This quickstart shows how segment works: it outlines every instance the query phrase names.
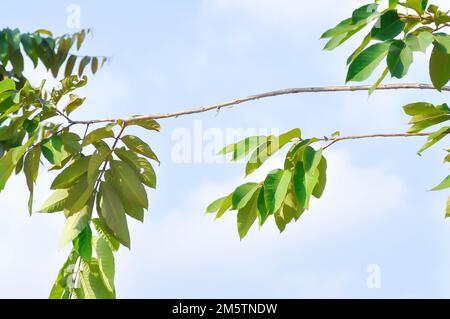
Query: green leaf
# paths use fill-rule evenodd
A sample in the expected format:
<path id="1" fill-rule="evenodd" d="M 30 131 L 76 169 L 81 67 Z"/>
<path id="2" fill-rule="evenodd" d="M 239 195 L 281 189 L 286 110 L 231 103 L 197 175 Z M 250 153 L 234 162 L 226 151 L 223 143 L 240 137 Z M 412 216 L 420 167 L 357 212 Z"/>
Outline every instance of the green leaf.
<path id="1" fill-rule="evenodd" d="M 430 73 L 431 79 L 433 84 L 436 89 L 440 90 L 449 82 L 450 78 L 450 54 L 443 53 L 440 48 L 435 46 L 432 52 L 430 62 Z"/>
<path id="2" fill-rule="evenodd" d="M 86 98 L 81 98 L 76 95 L 72 94 L 70 94 L 70 100 L 68 104 L 66 105 L 64 109 L 67 114 L 70 114 L 83 104 L 85 102 Z"/>
<path id="3" fill-rule="evenodd" d="M 86 56 L 82 58 L 80 62 L 78 72 L 78 76 L 81 77 L 83 75 L 85 67 L 91 62 L 91 57 Z"/>
<path id="4" fill-rule="evenodd" d="M 122 140 L 125 144 L 130 150 L 140 154 L 154 160 L 159 163 L 160 163 L 159 159 L 157 157 L 148 144 L 147 144 L 138 137 L 129 135 L 122 137 Z"/>
<path id="5" fill-rule="evenodd" d="M 258 203 L 259 191 L 254 193 L 253 197 L 250 199 L 246 206 L 240 209 L 237 216 L 238 231 L 241 241 L 246 236 L 249 230 L 254 223 L 258 215 L 257 204 Z"/>
<path id="6" fill-rule="evenodd" d="M 65 189 L 70 187 L 74 185 L 79 179 L 83 175 L 87 172 L 89 164 L 91 157 L 81 157 L 73 162 L 73 163 L 61 172 L 54 180 L 51 186 L 51 189 Z"/>
<path id="7" fill-rule="evenodd" d="M 89 225 L 87 225 L 84 229 L 79 235 L 73 242 L 73 244 L 74 248 L 83 259 L 83 260 L 88 261 L 92 259 L 92 233 L 91 229 Z"/>
<path id="8" fill-rule="evenodd" d="M 383 59 L 385 58 L 388 52 L 390 46 L 390 42 L 384 42 L 382 43 L 378 43 L 371 46 L 359 54 L 354 61 L 350 64 L 347 76 L 346 82 L 353 81 L 363 81 L 369 78 L 370 76 Z"/>
<path id="9" fill-rule="evenodd" d="M 449 218 L 450 216 L 450 196 L 449 196 L 447 201 L 446 210 L 446 218 Z"/>
<path id="10" fill-rule="evenodd" d="M 247 183 L 236 188 L 236 189 L 233 194 L 232 199 L 232 207 L 235 211 L 236 210 L 240 209 L 247 205 L 247 204 L 252 197 L 253 195 L 260 186 L 259 184 L 255 183 Z"/>
<path id="11" fill-rule="evenodd" d="M 62 190 L 57 190 L 49 197 L 38 211 L 40 213 L 51 213 L 60 212 L 64 210 L 65 205 L 68 195 L 68 191 L 64 189 L 60 189 Z"/>
<path id="12" fill-rule="evenodd" d="M 97 71 L 99 66 L 99 62 L 97 57 L 93 57 L 92 59 L 91 66 L 91 70 L 93 74 L 96 74 Z"/>
<path id="13" fill-rule="evenodd" d="M 115 295 L 109 291 L 103 280 L 99 266 L 98 261 L 93 260 L 88 263 L 84 262 L 82 270 L 80 274 L 80 281 L 83 292 L 86 299 L 110 299 L 115 297 Z"/>
<path id="14" fill-rule="evenodd" d="M 207 207 L 206 212 L 209 213 L 214 213 L 218 212 L 220 208 L 224 202 L 227 198 L 229 196 L 225 196 L 225 197 L 220 198 L 216 200 Z"/>
<path id="15" fill-rule="evenodd" d="M 302 161 L 298 161 L 296 164 L 293 178 L 294 184 L 294 189 L 297 201 L 300 208 L 309 209 L 309 204 L 310 198 L 316 187 L 319 181 L 319 172 L 318 167 L 322 159 L 322 150 L 316 151 L 311 147 L 307 147 L 304 152 Z"/>
<path id="16" fill-rule="evenodd" d="M 73 215 L 68 217 L 66 222 L 60 242 L 61 249 L 68 244 L 77 238 L 85 229 L 89 225 L 91 218 L 92 214 L 93 206 L 92 202 L 86 205 L 81 211 Z"/>
<path id="17" fill-rule="evenodd" d="M 413 61 L 413 53 L 411 49 L 406 45 L 406 43 L 400 40 L 392 41 L 387 58 L 387 62 L 390 72 L 392 76 L 400 79 L 404 77 L 408 73 L 409 68 Z"/>
<path id="18" fill-rule="evenodd" d="M 264 195 L 266 206 L 268 210 L 268 215 L 273 214 L 280 209 L 283 203 L 287 193 L 288 189 L 292 176 L 292 172 L 288 170 L 275 170 L 269 173 L 264 183 Z"/>
<path id="19" fill-rule="evenodd" d="M 77 56 L 73 55 L 71 55 L 68 59 L 66 64 L 65 73 L 65 77 L 68 77 L 72 75 L 73 74 L 73 70 L 77 60 Z"/>
<path id="20" fill-rule="evenodd" d="M 273 136 L 269 136 L 267 142 L 264 143 L 255 150 L 249 160 L 246 166 L 246 175 L 248 176 L 261 166 L 272 156 L 290 142 L 296 139 L 301 139 L 301 133 L 300 129 L 293 129 L 277 137 Z"/>
<path id="21" fill-rule="evenodd" d="M 114 133 L 110 127 L 103 127 L 95 130 L 89 133 L 84 140 L 83 145 L 84 146 L 86 146 L 98 141 L 101 140 L 108 138 L 114 138 Z"/>
<path id="22" fill-rule="evenodd" d="M 352 21 L 354 24 L 367 19 L 371 17 L 376 13 L 378 8 L 378 4 L 373 3 L 371 4 L 365 5 L 355 10 L 352 14 Z"/>
<path id="23" fill-rule="evenodd" d="M 34 190 L 34 186 L 37 180 L 39 170 L 41 150 L 40 147 L 33 147 L 28 153 L 25 158 L 24 163 L 24 172 L 26 179 L 27 184 L 30 194 L 29 202 L 28 203 L 29 212 L 31 215 L 32 211 L 33 198 Z"/>
<path id="24" fill-rule="evenodd" d="M 232 200 L 233 194 L 234 193 L 230 194 L 226 197 L 225 198 L 220 207 L 215 218 L 218 219 L 224 215 L 232 206 Z"/>
<path id="25" fill-rule="evenodd" d="M 92 220 L 93 225 L 99 236 L 107 242 L 110 248 L 114 251 L 118 251 L 119 247 L 120 249 L 120 244 L 117 240 L 112 233 L 112 232 L 100 219 L 96 218 Z"/>
<path id="26" fill-rule="evenodd" d="M 428 149 L 432 146 L 434 145 L 445 137 L 450 133 L 450 127 L 446 126 L 448 127 L 444 127 L 429 136 L 428 141 L 418 152 L 419 155 L 421 155 L 421 153 Z"/>
<path id="27" fill-rule="evenodd" d="M 45 140 L 46 141 L 41 144 L 42 153 L 44 156 L 51 164 L 56 165 L 60 165 L 63 158 L 64 146 L 62 140 L 60 136 L 54 136 L 49 139 Z"/>
<path id="28" fill-rule="evenodd" d="M 77 134 L 70 132 L 65 132 L 60 135 L 64 148 L 65 151 L 71 154 L 79 153 L 82 149 L 80 142 L 81 138 Z"/>
<path id="29" fill-rule="evenodd" d="M 118 191 L 122 198 L 126 199 L 130 202 L 140 205 L 140 207 L 148 209 L 148 201 L 146 192 L 139 179 L 136 174 L 130 166 L 124 162 L 117 161 L 113 161 L 111 164 L 112 182 L 116 190 Z"/>
<path id="30" fill-rule="evenodd" d="M 448 35 L 444 33 L 434 34 L 434 41 L 435 39 L 434 45 L 444 53 L 449 54 L 450 54 L 450 35 Z"/>
<path id="31" fill-rule="evenodd" d="M 117 193 L 112 186 L 107 183 L 102 183 L 100 189 L 100 198 L 99 203 L 100 209 L 98 213 L 101 219 L 112 232 L 115 238 L 117 238 L 120 242 L 120 243 L 129 248 L 130 248 L 130 236 L 125 213 L 125 209 Z"/>
<path id="32" fill-rule="evenodd" d="M 137 119 L 135 120 L 134 120 L 127 122 L 127 125 L 136 125 L 146 129 L 160 132 L 161 128 L 159 123 L 156 120 L 152 119 Z"/>
<path id="33" fill-rule="evenodd" d="M 449 188 L 450 188 L 450 175 L 446 177 L 439 185 L 432 189 L 432 191 L 436 191 L 443 190 Z"/>
<path id="34" fill-rule="evenodd" d="M 27 146 L 26 145 L 11 149 L 2 157 L 0 159 L 0 193 L 4 189 L 7 181 L 11 175 L 14 170 L 14 168 L 24 154 L 26 150 Z"/>
<path id="35" fill-rule="evenodd" d="M 367 46 L 371 41 L 372 40 L 371 35 L 370 33 L 366 35 L 366 36 L 363 40 L 363 41 L 360 45 L 352 54 L 347 60 L 347 65 L 351 64 L 356 58 Z"/>
<path id="36" fill-rule="evenodd" d="M 63 266 L 60 270 L 57 277 L 50 294 L 49 299 L 62 299 L 64 294 L 72 288 L 73 284 L 73 274 L 75 269 L 75 265 L 79 257 L 75 251 L 72 251 L 65 262 Z"/>
<path id="37" fill-rule="evenodd" d="M 371 35 L 373 39 L 384 41 L 393 39 L 397 36 L 404 30 L 405 24 L 400 18 L 396 10 L 389 10 L 382 15 L 371 31 Z"/>
<path id="38" fill-rule="evenodd" d="M 3 92 L 15 90 L 16 86 L 15 87 L 15 82 L 11 79 L 7 79 L 0 82 L 0 93 L 4 93 Z"/>
<path id="39" fill-rule="evenodd" d="M 152 166 L 145 158 L 139 157 L 133 152 L 125 149 L 126 148 L 120 148 L 115 150 L 115 154 L 123 161 L 133 168 L 134 171 L 138 176 L 142 183 L 143 183 L 147 186 L 152 188 L 156 188 L 156 174 Z"/>
<path id="40" fill-rule="evenodd" d="M 94 185 L 88 182 L 87 175 L 88 174 L 84 174 L 75 185 L 68 190 L 69 195 L 68 196 L 65 205 L 66 215 L 70 216 L 78 212 L 83 209 L 90 198 L 94 190 Z"/>
<path id="41" fill-rule="evenodd" d="M 423 14 L 427 7 L 428 1 L 429 0 L 406 0 L 406 4 L 405 2 L 406 7 L 413 9 L 419 14 Z"/>
<path id="42" fill-rule="evenodd" d="M 99 172 L 101 166 L 107 159 L 111 154 L 109 148 L 105 147 L 106 148 L 97 148 L 96 150 L 90 158 L 89 161 L 87 170 L 88 174 L 87 176 L 88 180 L 89 183 L 93 184 L 96 182 L 97 178 L 100 173 L 100 170 Z"/>
<path id="43" fill-rule="evenodd" d="M 327 180 L 327 161 L 325 157 L 322 157 L 317 168 L 318 170 L 319 175 L 318 182 L 314 189 L 312 193 L 313 196 L 317 198 L 321 198 L 324 192 L 326 186 Z"/>
<path id="44" fill-rule="evenodd" d="M 405 40 L 406 43 L 411 50 L 425 53 L 427 49 L 431 44 L 433 41 L 433 36 L 431 32 L 425 31 L 426 32 L 421 32 L 416 35 L 414 34 L 408 34 Z"/>
<path id="45" fill-rule="evenodd" d="M 252 151 L 263 143 L 267 141 L 268 138 L 265 136 L 250 136 L 239 142 L 234 144 L 231 144 L 227 146 L 218 153 L 221 155 L 225 155 L 229 153 L 233 153 L 232 160 L 237 161 L 245 157 Z"/>
<path id="46" fill-rule="evenodd" d="M 115 266 L 114 257 L 111 249 L 107 241 L 102 238 L 98 238 L 95 242 L 95 250 L 98 258 L 99 266 L 100 273 L 102 278 L 105 285 L 111 293 L 115 294 L 114 280 L 115 272 Z"/>

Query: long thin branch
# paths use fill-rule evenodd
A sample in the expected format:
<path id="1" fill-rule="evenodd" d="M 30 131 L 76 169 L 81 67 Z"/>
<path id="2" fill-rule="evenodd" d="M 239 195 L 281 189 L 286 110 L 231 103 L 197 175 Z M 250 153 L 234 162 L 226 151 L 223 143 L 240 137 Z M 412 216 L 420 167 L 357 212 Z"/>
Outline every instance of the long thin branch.
<path id="1" fill-rule="evenodd" d="M 243 103 L 256 100 L 278 96 L 294 94 L 317 93 L 338 92 L 361 91 L 368 91 L 373 87 L 369 85 L 363 85 L 359 86 L 337 86 L 315 87 L 295 88 L 285 89 L 258 94 L 232 100 L 226 102 L 193 108 L 171 113 L 160 113 L 127 118 L 110 118 L 82 121 L 71 120 L 71 123 L 78 124 L 84 124 L 109 123 L 121 121 L 125 122 L 129 122 L 138 120 L 159 119 L 176 118 L 182 116 L 206 112 L 215 110 L 219 110 L 223 108 L 230 108 Z M 403 84 L 392 84 L 380 85 L 376 90 L 416 89 L 427 90 L 435 90 L 434 85 L 424 84 L 416 84 L 407 83 Z M 450 91 L 450 87 L 444 87 L 441 91 Z"/>
<path id="2" fill-rule="evenodd" d="M 381 138 L 410 137 L 424 137 L 429 136 L 433 133 L 398 133 L 396 134 L 376 134 L 360 135 L 356 135 L 340 137 L 338 137 L 327 140 L 331 142 L 323 148 L 326 149 L 337 143 L 341 141 L 350 140 L 356 140 L 374 138 Z M 325 142 L 325 139 L 320 140 Z"/>

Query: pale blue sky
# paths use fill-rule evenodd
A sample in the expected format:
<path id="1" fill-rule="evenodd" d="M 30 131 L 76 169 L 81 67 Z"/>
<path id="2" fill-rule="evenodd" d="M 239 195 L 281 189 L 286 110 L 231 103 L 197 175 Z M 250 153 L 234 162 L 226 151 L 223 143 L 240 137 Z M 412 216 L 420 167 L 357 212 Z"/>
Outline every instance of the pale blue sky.
<path id="1" fill-rule="evenodd" d="M 415 155 L 424 140 L 377 140 L 336 144 L 327 154 L 330 163 L 329 184 L 323 199 L 313 203 L 311 211 L 280 236 L 271 222 L 260 231 L 254 229 L 242 243 L 238 238 L 234 213 L 230 213 L 222 220 L 216 221 L 202 213 L 209 202 L 229 192 L 242 181 L 244 166 L 240 164 L 176 164 L 171 160 L 172 134 L 178 128 L 194 129 L 194 120 L 201 120 L 204 128 L 275 128 L 285 131 L 295 127 L 301 127 L 305 136 L 322 136 L 338 130 L 345 134 L 406 132 L 408 119 L 401 110 L 401 105 L 420 100 L 441 103 L 448 100 L 448 94 L 434 92 L 394 91 L 376 93 L 369 99 L 366 93 L 348 93 L 288 96 L 254 102 L 230 110 L 162 121 L 162 134 L 139 132 L 159 155 L 163 165 L 157 169 L 159 189 L 150 192 L 150 211 L 143 225 L 132 222 L 132 251 L 121 250 L 117 258 L 117 282 L 118 298 L 161 298 L 266 297 L 270 298 L 345 297 L 450 297 L 450 225 L 443 219 L 447 193 L 426 192 L 448 174 L 442 162 L 444 144 L 440 144 L 422 157 Z M 366 2 L 319 0 L 313 2 L 290 0 L 218 0 L 174 1 L 79 1 L 83 28 L 94 28 L 94 37 L 87 40 L 83 53 L 113 56 L 112 63 L 90 80 L 89 87 L 81 93 L 88 97 L 85 107 L 73 115 L 79 118 L 127 115 L 173 111 L 266 91 L 290 87 L 343 84 L 345 77 L 345 59 L 357 43 L 353 40 L 335 52 L 323 52 L 319 37 L 324 30 L 350 15 L 352 10 Z M 0 248 L 3 261 L 0 265 L 0 297 L 46 297 L 67 252 L 59 250 L 58 243 L 64 220 L 62 216 L 28 216 L 25 197 L 26 187 L 21 177 L 11 181 L 0 196 L 1 212 Z M 4 25 L 28 31 L 46 27 L 56 34 L 71 32 L 66 25 L 68 1 L 42 1 L 37 2 L 21 1 L 4 5 Z M 407 82 L 429 82 L 425 55 L 418 55 Z M 368 289 L 366 269 L 371 263 L 381 266 L 381 289 Z M 37 202 L 49 195 L 50 174 L 43 174 Z M 257 174 L 260 178 L 281 161 L 276 158 Z M 39 70 L 29 75 L 38 80 L 43 74 Z"/>

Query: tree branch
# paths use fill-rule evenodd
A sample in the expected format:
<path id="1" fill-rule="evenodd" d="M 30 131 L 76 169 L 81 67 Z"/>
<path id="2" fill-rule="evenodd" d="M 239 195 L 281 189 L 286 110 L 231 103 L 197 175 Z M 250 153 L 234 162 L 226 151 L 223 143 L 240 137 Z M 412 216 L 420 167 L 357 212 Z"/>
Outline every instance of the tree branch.
<path id="1" fill-rule="evenodd" d="M 219 110 L 223 108 L 230 108 L 243 103 L 256 100 L 278 96 L 294 94 L 316 93 L 339 92 L 362 91 L 368 91 L 373 87 L 370 85 L 362 85 L 360 86 L 337 86 L 317 87 L 295 88 L 286 89 L 258 94 L 246 97 L 236 99 L 226 102 L 188 109 L 171 113 L 160 113 L 127 118 L 108 118 L 102 119 L 81 121 L 71 120 L 70 122 L 74 124 L 84 124 L 111 123 L 121 121 L 125 123 L 138 120 L 177 118 L 181 116 L 207 112 L 214 110 Z M 380 85 L 376 90 L 414 89 L 431 90 L 435 90 L 434 85 L 424 84 L 406 84 L 392 84 Z M 450 87 L 444 87 L 441 91 L 450 91 Z"/>
<path id="2" fill-rule="evenodd" d="M 429 136 L 433 133 L 400 133 L 396 134 L 376 134 L 362 135 L 358 135 L 339 137 L 328 139 L 328 141 L 332 141 L 328 144 L 323 148 L 326 149 L 337 143 L 341 141 L 350 140 L 368 139 L 371 138 L 384 138 L 405 137 L 424 137 Z M 325 139 L 321 139 L 321 141 L 326 141 Z"/>

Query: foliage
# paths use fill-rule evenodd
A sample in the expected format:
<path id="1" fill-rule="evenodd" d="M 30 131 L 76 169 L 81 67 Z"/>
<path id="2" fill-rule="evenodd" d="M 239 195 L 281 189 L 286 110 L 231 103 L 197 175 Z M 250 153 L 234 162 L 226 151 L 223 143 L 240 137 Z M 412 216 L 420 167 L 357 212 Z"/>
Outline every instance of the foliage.
<path id="1" fill-rule="evenodd" d="M 0 32 L 0 192 L 13 174 L 24 174 L 30 194 L 28 205 L 30 214 L 34 212 L 33 197 L 40 169 L 43 165 L 58 173 L 51 186 L 53 192 L 37 211 L 42 214 L 64 214 L 66 222 L 61 238 L 61 248 L 72 243 L 72 250 L 58 275 L 49 298 L 115 298 L 116 290 L 114 285 L 115 267 L 114 253 L 122 246 L 131 248 L 131 238 L 128 227 L 129 217 L 143 222 L 148 205 L 147 189 L 156 187 L 156 175 L 152 164 L 160 162 L 157 155 L 140 137 L 124 133 L 129 126 L 137 126 L 149 131 L 158 132 L 161 126 L 152 118 L 140 117 L 123 120 L 73 121 L 71 115 L 84 104 L 85 100 L 74 93 L 88 83 L 86 72 L 88 65 L 94 75 L 108 59 L 104 57 L 76 55 L 73 51 L 81 48 L 89 30 L 83 30 L 75 34 L 55 37 L 48 30 L 39 30 L 33 33 L 22 33 L 18 30 L 5 29 Z M 241 184 L 230 194 L 213 202 L 206 210 L 219 218 L 229 211 L 237 211 L 238 236 L 243 239 L 256 221 L 262 227 L 272 215 L 280 231 L 284 230 L 289 223 L 298 220 L 312 205 L 312 198 L 321 198 L 324 193 L 327 180 L 327 161 L 324 154 L 326 149 L 339 139 L 339 132 L 324 138 L 303 138 L 300 129 L 294 129 L 279 136 L 253 136 L 223 149 L 221 154 L 231 156 L 233 161 L 248 158 L 245 170 L 247 176 L 260 169 L 270 157 L 286 148 L 284 167 L 269 173 L 262 182 Z M 450 25 L 449 15 L 427 1 L 407 0 L 403 3 L 391 0 L 388 7 L 381 11 L 379 1 L 358 8 L 351 16 L 323 34 L 323 38 L 329 39 L 324 49 L 335 49 L 367 27 L 371 27 L 361 44 L 349 57 L 347 81 L 363 81 L 369 78 L 384 59 L 386 63 L 384 71 L 371 90 L 375 90 L 389 73 L 392 77 L 403 78 L 411 67 L 415 52 L 426 52 L 427 48 L 432 47 L 429 66 L 431 81 L 438 91 L 450 80 L 450 37 L 442 31 Z M 406 113 L 412 117 L 410 133 L 418 133 L 449 121 L 450 110 L 447 104 L 414 103 L 404 107 Z M 56 78 L 64 70 L 59 86 L 47 91 L 43 82 L 39 87 L 32 87 L 24 74 L 24 57 L 28 57 L 36 68 L 40 63 Z M 432 133 L 419 154 L 446 137 L 449 132 L 449 126 L 442 126 Z M 433 189 L 438 190 L 450 188 L 450 176 Z M 81 136 L 72 129 L 76 126 L 83 126 L 85 133 Z M 450 216 L 450 197 L 447 206 L 447 216 Z M 444 162 L 450 162 L 449 149 Z"/>
<path id="2" fill-rule="evenodd" d="M 414 52 L 426 53 L 428 47 L 432 46 L 429 65 L 429 72 L 432 83 L 437 90 L 441 90 L 450 80 L 450 36 L 441 31 L 450 25 L 450 17 L 448 12 L 440 11 L 438 7 L 425 1 L 408 0 L 404 3 L 397 1 L 389 1 L 389 5 L 381 11 L 379 1 L 359 7 L 353 12 L 351 17 L 344 20 L 335 27 L 328 30 L 321 37 L 329 40 L 323 49 L 332 50 L 338 47 L 367 27 L 369 30 L 362 42 L 353 52 L 347 60 L 348 69 L 346 81 L 365 81 L 371 76 L 384 59 L 386 63 L 384 70 L 369 92 L 372 93 L 382 82 L 388 74 L 399 79 L 405 77 L 413 62 Z M 220 154 L 233 153 L 232 160 L 243 158 L 255 149 L 246 166 L 247 175 L 260 167 L 272 154 L 291 141 L 293 147 L 287 152 L 284 168 L 269 173 L 265 181 L 258 184 L 245 184 L 238 187 L 233 193 L 214 202 L 207 209 L 207 213 L 216 213 L 219 218 L 228 210 L 236 210 L 239 235 L 243 238 L 258 216 L 261 227 L 269 216 L 273 215 L 278 228 L 283 231 L 288 223 L 299 218 L 309 207 L 311 195 L 320 199 L 325 189 L 327 164 L 322 149 L 315 150 L 311 145 L 316 142 L 333 140 L 335 137 L 321 139 L 313 138 L 303 140 L 298 133 L 295 142 L 281 137 L 250 137 L 238 143 L 226 147 Z M 426 129 L 448 121 L 450 116 L 447 104 L 437 106 L 427 103 L 415 103 L 404 107 L 406 114 L 413 116 L 409 133 L 419 133 Z M 429 135 L 428 141 L 419 152 L 419 154 L 447 136 L 450 130 L 447 125 Z M 450 187 L 450 175 L 434 191 Z M 278 145 L 271 150 L 270 146 L 275 139 Z M 447 205 L 447 216 L 450 216 L 450 205 Z M 415 13 L 409 15 L 410 10 L 404 9 L 412 9 Z M 445 160 L 450 162 L 450 154 Z"/>

